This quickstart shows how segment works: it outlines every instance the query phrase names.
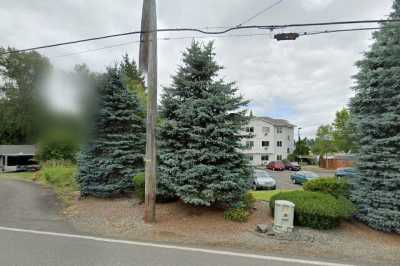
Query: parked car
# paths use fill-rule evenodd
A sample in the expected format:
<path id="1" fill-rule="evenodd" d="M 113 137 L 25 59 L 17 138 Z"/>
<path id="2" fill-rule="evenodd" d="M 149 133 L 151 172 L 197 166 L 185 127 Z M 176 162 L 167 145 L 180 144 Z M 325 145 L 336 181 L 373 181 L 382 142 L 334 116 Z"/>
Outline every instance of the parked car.
<path id="1" fill-rule="evenodd" d="M 285 168 L 286 170 L 295 171 L 299 171 L 301 170 L 301 166 L 296 162 L 288 162 L 286 163 L 285 164 Z"/>
<path id="2" fill-rule="evenodd" d="M 252 189 L 255 190 L 260 189 L 264 189 L 275 190 L 276 188 L 276 180 L 270 176 L 268 172 L 261 170 L 254 170 L 254 178 L 252 182 Z"/>
<path id="3" fill-rule="evenodd" d="M 352 177 L 356 175 L 357 173 L 357 171 L 353 168 L 349 167 L 346 167 L 342 168 L 338 168 L 335 173 L 335 176 L 339 178 L 344 177 Z"/>
<path id="4" fill-rule="evenodd" d="M 295 184 L 303 184 L 307 181 L 315 179 L 319 179 L 317 178 L 321 177 L 317 174 L 313 172 L 309 171 L 300 171 L 291 175 L 290 177 L 294 185 Z"/>
<path id="5" fill-rule="evenodd" d="M 29 160 L 28 164 L 21 165 L 17 165 L 16 167 L 16 171 L 19 172 L 32 172 L 40 170 L 40 166 L 39 163 L 34 160 Z"/>
<path id="6" fill-rule="evenodd" d="M 275 170 L 281 171 L 285 170 L 285 166 L 283 162 L 281 161 L 270 161 L 272 162 L 268 163 L 266 168 L 270 170 L 276 171 Z"/>

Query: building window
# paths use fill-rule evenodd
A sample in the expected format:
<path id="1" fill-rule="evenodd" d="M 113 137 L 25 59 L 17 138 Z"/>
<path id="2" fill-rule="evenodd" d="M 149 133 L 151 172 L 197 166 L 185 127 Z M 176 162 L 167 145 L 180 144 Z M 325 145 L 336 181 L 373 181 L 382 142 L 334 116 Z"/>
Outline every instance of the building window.
<path id="1" fill-rule="evenodd" d="M 247 155 L 247 157 L 249 161 L 253 161 L 254 157 L 253 159 L 253 155 Z"/>
<path id="2" fill-rule="evenodd" d="M 269 161 L 269 155 L 262 155 L 261 158 L 262 161 Z"/>
<path id="3" fill-rule="evenodd" d="M 262 147 L 269 147 L 269 141 L 262 141 Z"/>
<path id="4" fill-rule="evenodd" d="M 268 127 L 263 127 L 262 130 L 264 134 L 264 136 L 267 136 L 269 134 L 270 130 L 270 128 Z"/>
<path id="5" fill-rule="evenodd" d="M 246 141 L 246 148 L 253 148 L 254 146 L 254 141 Z"/>
<path id="6" fill-rule="evenodd" d="M 250 133 L 254 133 L 254 127 L 247 127 L 246 130 L 246 132 Z"/>
<path id="7" fill-rule="evenodd" d="M 277 147 L 282 147 L 282 141 L 277 141 Z"/>
<path id="8" fill-rule="evenodd" d="M 277 155 L 277 160 L 282 160 L 282 155 Z"/>
<path id="9" fill-rule="evenodd" d="M 290 140 L 290 136 L 289 135 L 287 139 L 288 139 L 289 142 Z"/>
<path id="10" fill-rule="evenodd" d="M 290 148 L 287 148 L 287 154 L 290 154 Z"/>
<path id="11" fill-rule="evenodd" d="M 280 134 L 284 131 L 283 130 L 282 127 L 277 127 L 277 133 Z"/>

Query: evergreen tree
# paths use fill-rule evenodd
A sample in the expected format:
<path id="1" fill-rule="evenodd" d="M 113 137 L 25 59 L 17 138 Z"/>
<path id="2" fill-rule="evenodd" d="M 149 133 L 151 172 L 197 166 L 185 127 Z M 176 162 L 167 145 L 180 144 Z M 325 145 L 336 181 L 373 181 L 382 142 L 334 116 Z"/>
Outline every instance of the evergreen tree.
<path id="1" fill-rule="evenodd" d="M 247 158 L 239 151 L 242 147 L 240 143 L 242 136 L 240 132 L 249 120 L 243 107 L 248 104 L 242 97 L 236 95 L 238 89 L 231 83 L 227 83 L 218 78 L 218 73 L 221 68 L 215 61 L 215 54 L 213 50 L 213 44 L 202 45 L 194 41 L 183 55 L 183 65 L 179 67 L 177 74 L 173 78 L 173 83 L 171 87 L 166 88 L 162 97 L 161 115 L 162 121 L 160 128 L 161 147 L 160 164 L 160 174 L 158 186 L 158 195 L 166 193 L 173 193 L 187 203 L 194 205 L 210 206 L 217 203 L 231 205 L 239 201 L 248 189 L 249 168 Z"/>
<path id="2" fill-rule="evenodd" d="M 142 110 L 136 95 L 129 92 L 123 85 L 121 74 L 121 69 L 115 67 L 109 69 L 99 83 L 99 107 L 94 119 L 94 128 L 92 138 L 82 151 L 79 162 L 79 173 L 77 176 L 77 180 L 80 186 L 82 196 L 108 197 L 117 194 L 122 193 L 133 186 L 132 177 L 137 173 L 143 170 L 143 158 L 145 143 L 145 128 Z"/>
<path id="3" fill-rule="evenodd" d="M 372 227 L 380 230 L 400 232 L 400 81 L 400 23 L 391 23 L 382 25 L 382 29 L 374 33 L 374 43 L 369 51 L 365 54 L 365 58 L 357 63 L 360 72 L 355 76 L 357 83 L 355 88 L 356 94 L 351 103 L 351 110 L 354 124 L 356 125 L 357 139 L 359 143 L 359 158 L 358 167 L 360 175 L 353 180 L 352 198 L 359 208 L 357 217 Z M 400 19 L 400 0 L 395 0 L 394 5 L 394 11 L 389 18 Z"/>

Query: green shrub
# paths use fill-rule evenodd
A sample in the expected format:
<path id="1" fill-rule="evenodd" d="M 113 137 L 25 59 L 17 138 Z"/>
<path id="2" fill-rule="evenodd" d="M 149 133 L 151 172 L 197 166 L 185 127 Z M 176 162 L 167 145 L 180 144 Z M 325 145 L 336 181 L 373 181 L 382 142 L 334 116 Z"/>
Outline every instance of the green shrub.
<path id="1" fill-rule="evenodd" d="M 243 195 L 242 199 L 232 204 L 227 205 L 224 207 L 228 207 L 232 209 L 237 209 L 242 208 L 247 210 L 251 210 L 254 207 L 256 200 L 254 196 L 251 192 L 247 192 L 247 193 Z"/>
<path id="2" fill-rule="evenodd" d="M 309 191 L 327 193 L 332 195 L 336 197 L 345 196 L 346 198 L 349 194 L 349 184 L 344 180 L 338 180 L 335 178 L 320 178 L 322 179 L 317 179 L 308 181 L 305 183 L 303 187 L 305 191 Z"/>
<path id="3" fill-rule="evenodd" d="M 331 229 L 337 227 L 341 219 L 347 219 L 351 217 L 355 210 L 353 204 L 341 195 L 337 198 L 332 195 L 318 192 L 302 191 L 292 191 L 290 192 L 283 192 L 272 196 L 270 203 L 270 207 L 273 213 L 276 200 L 286 200 L 295 203 L 295 224 L 297 225 L 309 227 L 317 229 Z"/>
<path id="4" fill-rule="evenodd" d="M 38 153 L 37 158 L 43 162 L 51 160 L 65 160 L 75 162 L 77 153 L 79 148 L 79 142 L 77 137 L 70 133 L 59 130 L 54 130 L 56 131 L 51 131 L 46 134 L 39 143 L 38 148 Z"/>
<path id="5" fill-rule="evenodd" d="M 43 164 L 41 169 L 39 178 L 43 181 L 60 189 L 68 189 L 75 190 L 78 188 L 75 179 L 76 172 L 77 170 L 75 165 L 61 161 L 49 161 Z"/>
<path id="6" fill-rule="evenodd" d="M 133 177 L 133 181 L 135 189 L 135 192 L 138 198 L 142 201 L 146 200 L 145 199 L 145 175 L 144 173 L 140 173 Z"/>
<path id="7" fill-rule="evenodd" d="M 242 202 L 244 208 L 248 210 L 252 209 L 254 207 L 256 200 L 252 193 L 251 192 L 247 192 L 244 196 Z"/>
<path id="8" fill-rule="evenodd" d="M 233 208 L 226 210 L 224 213 L 224 217 L 227 221 L 228 220 L 239 222 L 247 222 L 250 215 L 250 213 L 247 209 L 243 208 Z"/>

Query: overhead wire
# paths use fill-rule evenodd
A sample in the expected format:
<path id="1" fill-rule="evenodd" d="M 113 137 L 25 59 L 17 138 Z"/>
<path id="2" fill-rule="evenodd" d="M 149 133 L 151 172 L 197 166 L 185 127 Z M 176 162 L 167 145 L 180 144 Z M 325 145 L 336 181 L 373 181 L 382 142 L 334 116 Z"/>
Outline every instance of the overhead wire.
<path id="1" fill-rule="evenodd" d="M 135 40 L 137 41 L 133 41 L 106 46 L 98 48 L 91 49 L 70 53 L 60 55 L 51 57 L 50 58 L 54 59 L 59 58 L 76 55 L 91 52 L 107 49 L 115 48 L 137 43 L 140 43 L 140 40 Z M 162 41 L 178 40 L 191 39 L 205 39 L 210 38 L 212 37 L 208 36 L 183 36 L 181 37 L 165 37 L 157 38 L 157 40 Z M 243 37 L 263 36 L 267 36 L 270 34 L 264 33 L 255 33 L 253 34 L 241 34 L 221 35 L 213 36 L 212 38 L 226 38 Z"/>
<path id="2" fill-rule="evenodd" d="M 258 12 L 254 15 L 250 17 L 244 21 L 237 25 L 237 26 L 241 26 L 248 23 L 249 22 L 253 20 L 259 16 L 270 10 L 284 1 L 285 0 L 279 0 L 268 6 L 262 10 Z"/>
<path id="3" fill-rule="evenodd" d="M 196 32 L 208 35 L 219 35 L 228 33 L 232 31 L 238 30 L 249 29 L 267 29 L 272 30 L 277 29 L 297 27 L 322 26 L 333 25 L 359 24 L 374 23 L 389 23 L 400 22 L 400 19 L 392 19 L 390 20 L 365 20 L 345 21 L 327 22 L 309 23 L 274 25 L 261 25 L 241 26 L 237 26 L 229 28 L 219 31 L 212 31 L 204 30 L 196 28 L 173 28 L 157 29 L 156 32 Z M 63 42 L 46 45 L 38 46 L 30 48 L 15 50 L 10 50 L 0 53 L 0 55 L 22 52 L 44 49 L 61 46 L 74 44 L 79 43 L 99 40 L 118 37 L 131 35 L 135 35 L 143 33 L 148 33 L 150 32 L 134 31 L 130 31 L 132 32 L 127 32 L 94 37 L 72 41 Z"/>
<path id="4" fill-rule="evenodd" d="M 211 36 L 213 37 L 207 36 L 193 36 L 171 37 L 165 37 L 159 38 L 156 40 L 163 41 L 179 40 L 190 39 L 196 39 L 219 38 L 226 38 L 243 37 L 247 37 L 266 36 L 273 37 L 268 33 L 255 33 L 251 34 L 239 34 L 221 35 Z M 332 30 L 328 30 L 309 32 L 296 32 L 301 36 L 308 36 L 315 35 L 332 33 L 349 32 L 357 31 L 378 30 L 384 27 L 364 27 L 362 28 L 336 29 Z M 133 41 L 127 42 L 91 49 L 59 55 L 57 56 L 50 56 L 50 58 L 55 59 L 65 57 L 82 54 L 107 49 L 115 48 L 137 43 L 140 43 L 140 40 Z M 391 26 L 385 26 L 388 27 L 393 27 Z"/>

